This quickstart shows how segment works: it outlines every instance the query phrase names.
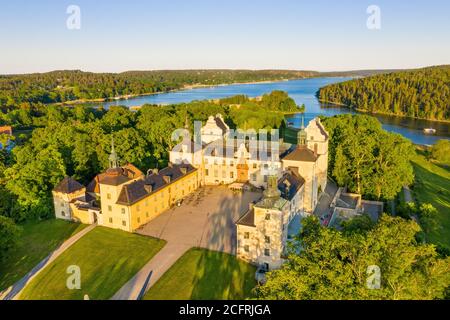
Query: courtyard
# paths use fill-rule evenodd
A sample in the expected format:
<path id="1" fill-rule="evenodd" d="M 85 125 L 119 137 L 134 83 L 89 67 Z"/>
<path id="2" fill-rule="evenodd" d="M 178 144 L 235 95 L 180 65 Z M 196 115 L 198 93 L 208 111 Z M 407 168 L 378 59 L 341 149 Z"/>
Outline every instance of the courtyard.
<path id="1" fill-rule="evenodd" d="M 163 275 L 183 256 L 192 248 L 202 248 L 235 256 L 237 246 L 235 221 L 248 210 L 250 203 L 259 200 L 263 193 L 246 191 L 242 193 L 233 192 L 227 186 L 209 186 L 200 189 L 186 197 L 179 207 L 174 207 L 168 210 L 135 232 L 139 234 L 165 240 L 167 244 L 149 262 L 111 298 L 115 300 L 134 299 L 140 299 L 145 292 L 158 282 Z M 170 274 L 162 279 L 163 283 L 172 281 Z M 185 272 L 189 272 L 189 268 L 182 264 L 174 268 L 186 269 Z M 188 291 L 198 289 L 192 288 L 186 291 L 186 295 L 189 295 Z M 197 275 L 192 274 L 193 279 L 197 279 Z M 198 296 L 204 297 L 203 293 Z"/>
<path id="2" fill-rule="evenodd" d="M 236 193 L 223 186 L 209 186 L 200 189 L 185 198 L 180 207 L 175 207 L 165 212 L 137 231 L 137 233 L 165 240 L 170 244 L 184 247 L 187 249 L 194 247 L 198 247 L 228 253 L 234 255 L 236 250 L 236 228 L 235 223 L 241 215 L 247 211 L 250 203 L 260 199 L 263 193 L 259 192 L 244 191 L 243 193 Z"/>

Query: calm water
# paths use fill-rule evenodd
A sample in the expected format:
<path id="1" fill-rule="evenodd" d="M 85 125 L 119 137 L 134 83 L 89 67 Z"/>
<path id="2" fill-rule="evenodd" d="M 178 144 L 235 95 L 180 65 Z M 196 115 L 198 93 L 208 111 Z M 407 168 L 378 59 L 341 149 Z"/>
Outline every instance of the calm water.
<path id="1" fill-rule="evenodd" d="M 305 103 L 306 107 L 305 121 L 306 122 L 320 115 L 329 116 L 340 114 L 356 113 L 345 108 L 325 108 L 320 104 L 315 95 L 319 88 L 329 84 L 349 80 L 350 78 L 342 78 L 318 78 L 271 83 L 247 84 L 222 86 L 207 88 L 198 88 L 189 90 L 160 94 L 110 102 L 102 103 L 105 108 L 115 105 L 136 106 L 140 106 L 144 104 L 174 104 L 194 101 L 194 100 L 217 99 L 242 94 L 252 97 L 260 96 L 275 90 L 280 90 L 285 91 L 300 105 Z M 376 116 L 381 122 L 386 130 L 399 133 L 411 140 L 417 144 L 423 144 L 432 145 L 436 140 L 443 139 L 449 139 L 450 135 L 450 124 L 411 119 L 392 116 Z M 301 125 L 301 115 L 296 115 L 287 119 L 297 127 Z M 438 131 L 436 135 L 427 135 L 423 134 L 423 128 L 434 128 Z"/>

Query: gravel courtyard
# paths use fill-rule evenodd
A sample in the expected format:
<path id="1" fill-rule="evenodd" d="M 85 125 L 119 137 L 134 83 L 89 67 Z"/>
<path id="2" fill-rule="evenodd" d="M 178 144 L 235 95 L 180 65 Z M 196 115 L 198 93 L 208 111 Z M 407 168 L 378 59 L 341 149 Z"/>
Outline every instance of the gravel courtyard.
<path id="1" fill-rule="evenodd" d="M 258 192 L 245 192 L 241 194 L 234 193 L 225 186 L 219 186 L 217 187 L 205 187 L 198 190 L 186 198 L 180 207 L 170 209 L 159 216 L 137 231 L 137 233 L 167 240 L 169 244 L 175 244 L 190 247 L 200 247 L 232 254 L 235 254 L 236 246 L 236 227 L 234 223 L 237 219 L 247 211 L 250 202 L 260 199 L 262 195 Z"/>

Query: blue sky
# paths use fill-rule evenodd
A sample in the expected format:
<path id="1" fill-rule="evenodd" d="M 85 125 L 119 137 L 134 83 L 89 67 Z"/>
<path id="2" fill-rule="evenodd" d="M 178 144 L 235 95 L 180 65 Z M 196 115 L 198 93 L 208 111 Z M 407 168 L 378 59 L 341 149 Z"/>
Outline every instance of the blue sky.
<path id="1" fill-rule="evenodd" d="M 313 1 L 299 0 L 145 0 L 69 0 L 0 0 L 0 74 L 38 72 L 60 69 L 76 69 L 99 72 L 117 72 L 129 70 L 212 68 L 281 69 L 303 69 L 324 71 L 381 68 L 408 68 L 450 63 L 450 0 L 317 0 Z M 72 4 L 81 7 L 81 30 L 67 30 L 67 7 Z M 369 5 L 378 5 L 381 10 L 381 29 L 374 31 L 365 27 L 368 16 L 366 10 Z"/>

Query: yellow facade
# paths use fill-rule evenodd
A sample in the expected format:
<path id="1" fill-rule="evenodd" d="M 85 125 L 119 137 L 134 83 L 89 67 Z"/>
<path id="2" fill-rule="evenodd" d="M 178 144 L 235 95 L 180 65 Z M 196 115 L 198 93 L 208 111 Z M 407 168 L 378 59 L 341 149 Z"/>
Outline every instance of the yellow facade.
<path id="1" fill-rule="evenodd" d="M 163 188 L 151 194 L 147 197 L 137 202 L 126 208 L 130 218 L 130 228 L 128 231 L 132 232 L 139 228 L 150 221 L 155 218 L 175 204 L 199 188 L 199 178 L 197 170 L 169 184 Z"/>
<path id="2" fill-rule="evenodd" d="M 53 199 L 55 214 L 56 218 L 61 219 L 68 220 L 72 220 L 74 216 L 73 207 L 71 203 L 74 199 L 83 198 L 85 194 L 85 188 L 84 188 L 71 193 L 65 193 L 53 191 Z"/>
<path id="3" fill-rule="evenodd" d="M 101 213 L 99 216 L 98 223 L 103 226 L 116 229 L 120 229 L 126 231 L 132 231 L 130 227 L 130 218 L 129 209 L 127 206 L 116 204 L 118 198 L 122 188 L 125 184 L 120 185 L 116 186 L 103 184 L 100 184 L 100 191 Z M 132 179 L 129 183 L 133 182 Z"/>
<path id="4" fill-rule="evenodd" d="M 123 187 L 127 184 L 134 182 L 132 181 L 116 186 L 100 184 L 101 213 L 99 216 L 98 223 L 103 226 L 126 231 L 133 232 L 159 215 L 196 190 L 197 190 L 200 184 L 199 182 L 198 169 L 174 181 L 135 203 L 128 205 L 117 204 L 117 200 Z"/>
<path id="5" fill-rule="evenodd" d="M 74 204 L 70 204 L 71 209 L 73 214 L 72 219 L 73 221 L 78 222 L 84 224 L 92 224 L 95 222 L 94 219 L 95 215 L 92 211 L 78 208 Z"/>

